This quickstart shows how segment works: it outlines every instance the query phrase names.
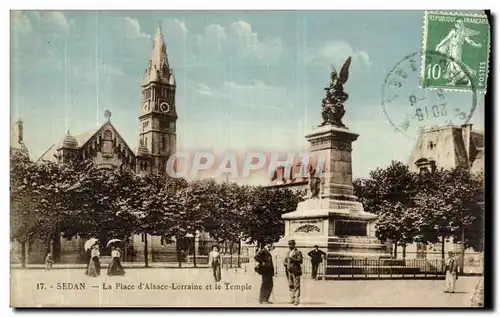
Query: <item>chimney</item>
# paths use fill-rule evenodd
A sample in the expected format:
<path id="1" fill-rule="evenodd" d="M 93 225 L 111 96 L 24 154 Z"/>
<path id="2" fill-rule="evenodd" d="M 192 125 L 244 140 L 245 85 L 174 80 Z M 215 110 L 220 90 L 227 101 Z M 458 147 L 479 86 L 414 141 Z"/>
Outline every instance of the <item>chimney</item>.
<path id="1" fill-rule="evenodd" d="M 22 145 L 23 142 L 23 122 L 20 118 L 15 124 L 14 127 L 15 141 Z"/>
<path id="2" fill-rule="evenodd" d="M 466 124 L 462 125 L 462 136 L 465 148 L 467 158 L 468 166 L 470 166 L 470 146 L 471 138 L 472 124 Z"/>

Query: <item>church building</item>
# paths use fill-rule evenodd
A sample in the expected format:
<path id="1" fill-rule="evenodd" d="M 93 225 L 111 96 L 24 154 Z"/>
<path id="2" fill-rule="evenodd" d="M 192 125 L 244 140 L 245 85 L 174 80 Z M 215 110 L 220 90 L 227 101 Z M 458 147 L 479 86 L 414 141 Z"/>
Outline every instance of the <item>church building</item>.
<path id="1" fill-rule="evenodd" d="M 84 133 L 74 135 L 68 130 L 62 138 L 47 150 L 38 160 L 46 160 L 55 162 L 59 164 L 63 163 L 72 157 L 79 157 L 85 159 L 91 159 L 98 167 L 107 168 L 114 168 L 124 165 L 129 167 L 137 173 L 146 173 L 154 171 L 161 173 L 166 173 L 166 165 L 168 158 L 176 152 L 176 126 L 177 116 L 175 100 L 176 84 L 173 71 L 168 62 L 167 48 L 160 27 L 158 25 L 149 62 L 144 74 L 141 86 L 141 96 L 139 122 L 139 133 L 136 146 L 132 148 L 122 136 L 112 123 L 110 110 L 104 112 L 105 121 L 99 128 L 90 130 Z M 159 254 L 175 253 L 175 245 L 167 245 L 161 237 L 153 236 L 136 235 L 131 238 L 132 242 L 126 261 L 144 261 L 144 247 L 146 238 L 148 244 L 150 261 L 153 261 L 154 253 Z M 53 257 L 57 263 L 79 263 L 84 259 L 83 245 L 84 241 L 78 237 L 70 240 L 58 236 L 51 247 Z M 29 263 L 42 263 L 47 247 L 35 241 L 27 247 Z M 18 121 L 14 127 L 14 139 L 11 135 L 11 149 L 27 151 L 26 147 L 22 141 L 22 122 Z"/>

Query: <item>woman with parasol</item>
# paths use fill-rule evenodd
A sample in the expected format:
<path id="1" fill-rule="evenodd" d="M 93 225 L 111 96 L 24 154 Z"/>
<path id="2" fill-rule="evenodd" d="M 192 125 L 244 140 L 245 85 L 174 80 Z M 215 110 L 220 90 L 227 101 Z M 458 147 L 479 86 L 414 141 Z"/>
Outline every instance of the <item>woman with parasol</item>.
<path id="1" fill-rule="evenodd" d="M 112 260 L 108 268 L 107 274 L 111 276 L 120 276 L 125 275 L 125 271 L 122 266 L 120 261 L 121 253 L 119 247 L 114 245 L 122 240 L 117 239 L 113 239 L 109 241 L 107 245 L 110 246 L 111 244 L 111 250 L 112 248 L 111 254 Z"/>
<path id="2" fill-rule="evenodd" d="M 89 276 L 96 277 L 100 275 L 100 260 L 99 241 L 94 238 L 90 238 L 85 244 L 85 250 L 89 250 L 90 248 L 90 262 L 89 260 L 87 267 L 86 272 L 85 274 Z"/>

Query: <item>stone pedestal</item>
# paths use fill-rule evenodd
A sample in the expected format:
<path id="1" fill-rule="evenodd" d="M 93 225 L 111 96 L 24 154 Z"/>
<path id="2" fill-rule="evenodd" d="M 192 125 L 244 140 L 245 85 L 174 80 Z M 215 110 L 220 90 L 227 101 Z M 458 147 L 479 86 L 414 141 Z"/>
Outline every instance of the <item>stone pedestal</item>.
<path id="1" fill-rule="evenodd" d="M 311 144 L 311 155 L 317 159 L 313 165 L 316 169 L 316 176 L 321 178 L 320 197 L 308 199 L 298 204 L 297 210 L 283 215 L 282 217 L 285 221 L 285 236 L 275 246 L 278 257 L 285 257 L 288 240 L 295 240 L 297 247 L 302 251 L 304 256 L 316 245 L 331 257 L 365 258 L 390 256 L 390 247 L 380 242 L 375 236 L 374 225 L 377 215 L 365 212 L 362 205 L 353 194 L 351 153 L 352 149 L 351 144 L 357 139 L 358 135 L 350 132 L 347 128 L 341 128 L 330 125 L 325 125 L 317 128 L 305 137 Z"/>

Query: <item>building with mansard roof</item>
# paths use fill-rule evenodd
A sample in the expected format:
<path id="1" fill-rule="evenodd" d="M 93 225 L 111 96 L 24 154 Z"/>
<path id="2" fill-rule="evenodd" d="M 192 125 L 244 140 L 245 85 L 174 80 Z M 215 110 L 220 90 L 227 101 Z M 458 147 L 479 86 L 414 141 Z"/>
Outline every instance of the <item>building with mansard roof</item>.
<path id="1" fill-rule="evenodd" d="M 450 125 L 432 128 L 422 131 L 411 153 L 407 163 L 411 171 L 416 172 L 430 172 L 437 169 L 450 169 L 460 166 L 464 166 L 470 169 L 470 173 L 484 173 L 484 137 L 483 133 L 473 130 L 471 124 L 467 124 L 459 126 L 455 125 Z M 443 246 L 441 243 L 434 245 L 427 245 L 415 243 L 406 247 L 407 258 L 436 259 L 440 259 Z M 479 263 L 482 259 L 481 255 L 470 250 L 466 250 L 466 262 L 475 263 Z M 461 244 L 456 244 L 451 241 L 448 241 L 444 244 L 445 254 L 449 251 L 461 251 Z M 481 273 L 481 265 L 469 265 L 465 262 L 465 268 L 471 272 Z M 402 250 L 398 250 L 400 255 Z"/>
<path id="2" fill-rule="evenodd" d="M 423 170 L 431 171 L 435 169 L 451 169 L 457 166 L 466 166 L 471 169 L 471 172 L 482 172 L 484 168 L 484 137 L 482 133 L 472 130 L 472 124 L 462 125 L 463 126 L 450 125 L 428 129 L 423 131 L 420 135 L 410 155 L 408 162 L 409 169 L 414 172 L 419 172 Z"/>

